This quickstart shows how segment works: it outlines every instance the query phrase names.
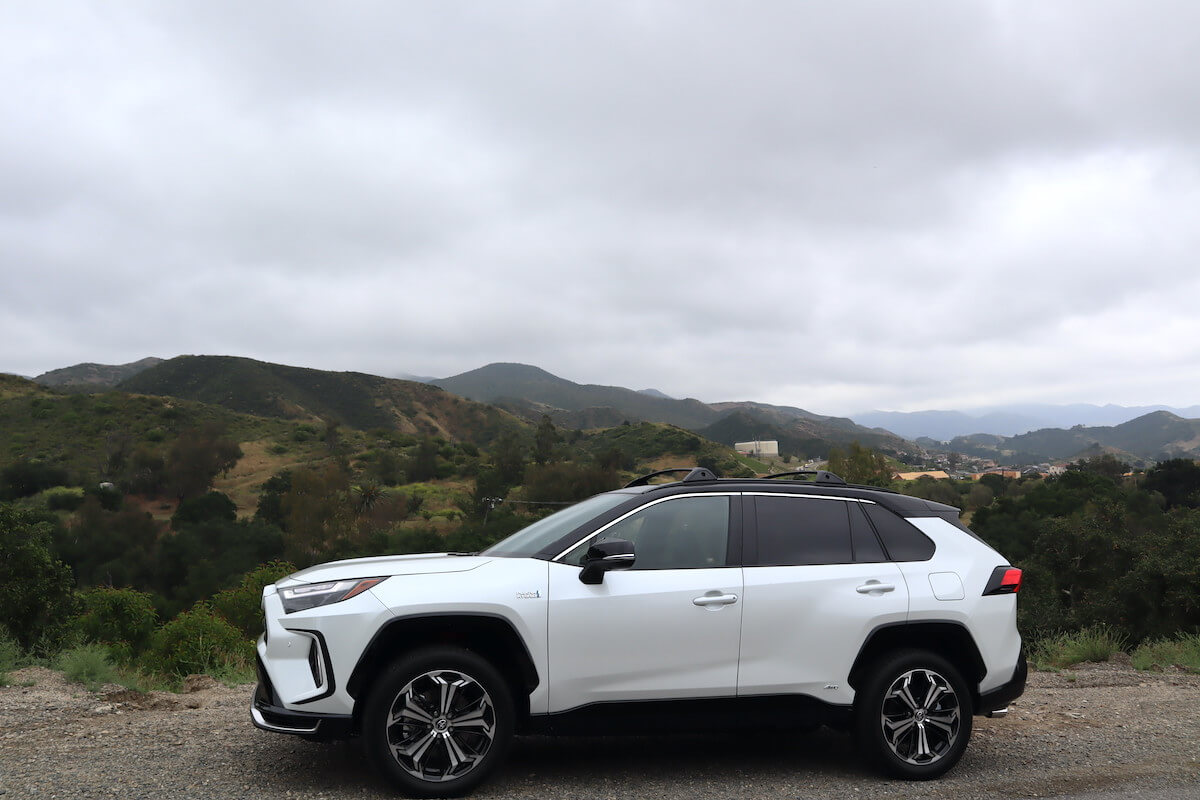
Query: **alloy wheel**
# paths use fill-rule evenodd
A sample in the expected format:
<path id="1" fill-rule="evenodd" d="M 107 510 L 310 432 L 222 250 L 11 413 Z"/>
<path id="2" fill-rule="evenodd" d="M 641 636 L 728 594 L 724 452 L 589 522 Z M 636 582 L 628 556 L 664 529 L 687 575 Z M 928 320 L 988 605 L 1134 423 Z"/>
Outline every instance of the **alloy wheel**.
<path id="1" fill-rule="evenodd" d="M 492 698 L 479 682 L 464 672 L 446 669 L 426 672 L 410 680 L 394 698 L 386 722 L 388 746 L 395 761 L 405 772 L 422 781 L 443 782 L 463 777 L 477 766 L 492 746 L 496 730 L 496 716 Z"/>
<path id="2" fill-rule="evenodd" d="M 926 765 L 934 763 L 951 751 L 960 733 L 961 715 L 959 700 L 950 682 L 942 675 L 930 669 L 913 669 L 902 674 L 893 681 L 884 696 L 880 722 L 885 742 L 893 753 L 902 760 L 912 765 Z"/>

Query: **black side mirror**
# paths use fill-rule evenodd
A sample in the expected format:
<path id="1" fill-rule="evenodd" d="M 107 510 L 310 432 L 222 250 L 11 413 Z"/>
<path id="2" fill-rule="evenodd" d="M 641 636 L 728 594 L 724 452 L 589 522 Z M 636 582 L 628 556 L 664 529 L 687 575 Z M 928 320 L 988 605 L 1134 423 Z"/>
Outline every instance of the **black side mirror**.
<path id="1" fill-rule="evenodd" d="M 604 573 L 610 570 L 629 569 L 634 565 L 636 558 L 634 543 L 621 539 L 603 539 L 592 544 L 587 551 L 579 578 L 585 584 L 594 585 L 602 583 Z"/>

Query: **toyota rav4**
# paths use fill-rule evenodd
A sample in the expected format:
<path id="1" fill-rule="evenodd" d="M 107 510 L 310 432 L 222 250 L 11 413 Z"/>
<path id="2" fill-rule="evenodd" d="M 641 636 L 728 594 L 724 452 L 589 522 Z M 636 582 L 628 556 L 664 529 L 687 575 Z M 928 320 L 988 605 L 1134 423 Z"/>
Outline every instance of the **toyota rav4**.
<path id="1" fill-rule="evenodd" d="M 885 773 L 911 779 L 937 778 L 955 765 L 968 745 L 974 715 L 1001 715 L 1025 687 L 1026 663 L 1014 613 L 1022 573 L 960 523 L 956 508 L 876 488 L 850 485 L 828 472 L 791 473 L 760 479 L 721 479 L 698 467 L 674 483 L 650 483 L 650 475 L 552 514 L 478 554 L 449 553 L 346 560 L 305 569 L 264 588 L 265 632 L 257 644 L 259 682 L 250 714 L 261 729 L 321 739 L 360 735 L 372 761 L 404 792 L 425 797 L 467 793 L 496 768 L 517 734 L 725 730 L 736 725 L 833 726 L 852 731 L 864 755 Z"/>

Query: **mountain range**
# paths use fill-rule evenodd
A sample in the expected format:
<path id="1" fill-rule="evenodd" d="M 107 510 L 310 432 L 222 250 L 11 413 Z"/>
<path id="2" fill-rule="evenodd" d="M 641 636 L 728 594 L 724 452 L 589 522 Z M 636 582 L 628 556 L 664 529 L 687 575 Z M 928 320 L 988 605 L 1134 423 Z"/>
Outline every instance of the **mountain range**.
<path id="1" fill-rule="evenodd" d="M 329 418 L 360 430 L 382 427 L 483 441 L 522 418 L 535 422 L 547 414 L 561 427 L 583 429 L 611 427 L 642 421 L 673 424 L 723 444 L 755 440 L 777 440 L 782 451 L 804 458 L 822 458 L 831 448 L 856 442 L 907 461 L 921 456 L 921 450 L 955 452 L 993 459 L 1000 463 L 1034 463 L 1069 460 L 1106 451 L 1130 460 L 1156 460 L 1165 456 L 1200 454 L 1200 407 L 1172 410 L 1153 406 L 1149 412 L 1115 406 L 1020 406 L 973 416 L 960 412 L 872 412 L 853 419 L 818 414 L 796 407 L 744 401 L 705 403 L 692 398 L 678 399 L 652 389 L 637 391 L 621 387 L 575 383 L 531 365 L 495 363 L 448 378 L 407 380 L 349 372 L 334 372 L 287 366 L 228 356 L 183 356 L 168 360 L 149 359 L 118 366 L 82 364 L 37 376 L 38 383 L 76 391 L 99 391 L 110 387 L 136 393 L 173 396 L 219 405 L 242 413 L 295 418 Z M 1048 419 L 1114 420 L 1113 424 L 1082 424 L 1029 426 Z"/>
<path id="2" fill-rule="evenodd" d="M 1157 411 L 1165 411 L 1187 419 L 1200 417 L 1200 405 L 1182 408 L 1159 405 L 1130 407 L 1115 405 L 1072 404 L 1064 405 L 1036 404 L 1021 404 L 980 408 L 970 413 L 954 410 L 931 410 L 912 412 L 869 411 L 853 415 L 854 420 L 863 426 L 884 428 L 908 439 L 927 438 L 946 443 L 957 437 L 979 434 L 990 434 L 1010 437 L 1048 428 L 1071 428 L 1077 426 L 1115 426 Z"/>

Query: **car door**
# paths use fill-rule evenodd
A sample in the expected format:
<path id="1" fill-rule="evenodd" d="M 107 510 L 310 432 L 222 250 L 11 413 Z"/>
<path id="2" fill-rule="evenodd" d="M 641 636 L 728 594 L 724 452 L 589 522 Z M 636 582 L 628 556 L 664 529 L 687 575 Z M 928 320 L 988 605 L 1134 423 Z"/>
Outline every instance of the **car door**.
<path id="1" fill-rule="evenodd" d="M 880 626 L 906 621 L 908 610 L 908 590 L 901 570 L 887 559 L 877 537 L 855 500 L 808 495 L 746 494 L 754 529 L 747 538 L 739 695 L 805 694 L 830 703 L 845 704 L 853 701 L 853 691 L 846 683 L 849 670 L 870 632 Z"/>
<path id="2" fill-rule="evenodd" d="M 736 693 L 742 592 L 741 568 L 735 564 L 740 541 L 730 539 L 741 529 L 738 496 L 713 493 L 667 497 L 652 502 L 609 524 L 549 565 L 548 671 L 550 713 L 603 702 L 732 696 Z M 588 545 L 597 539 L 625 539 L 634 543 L 636 559 L 632 569 L 608 571 L 600 584 L 586 585 L 579 580 L 582 560 Z"/>

